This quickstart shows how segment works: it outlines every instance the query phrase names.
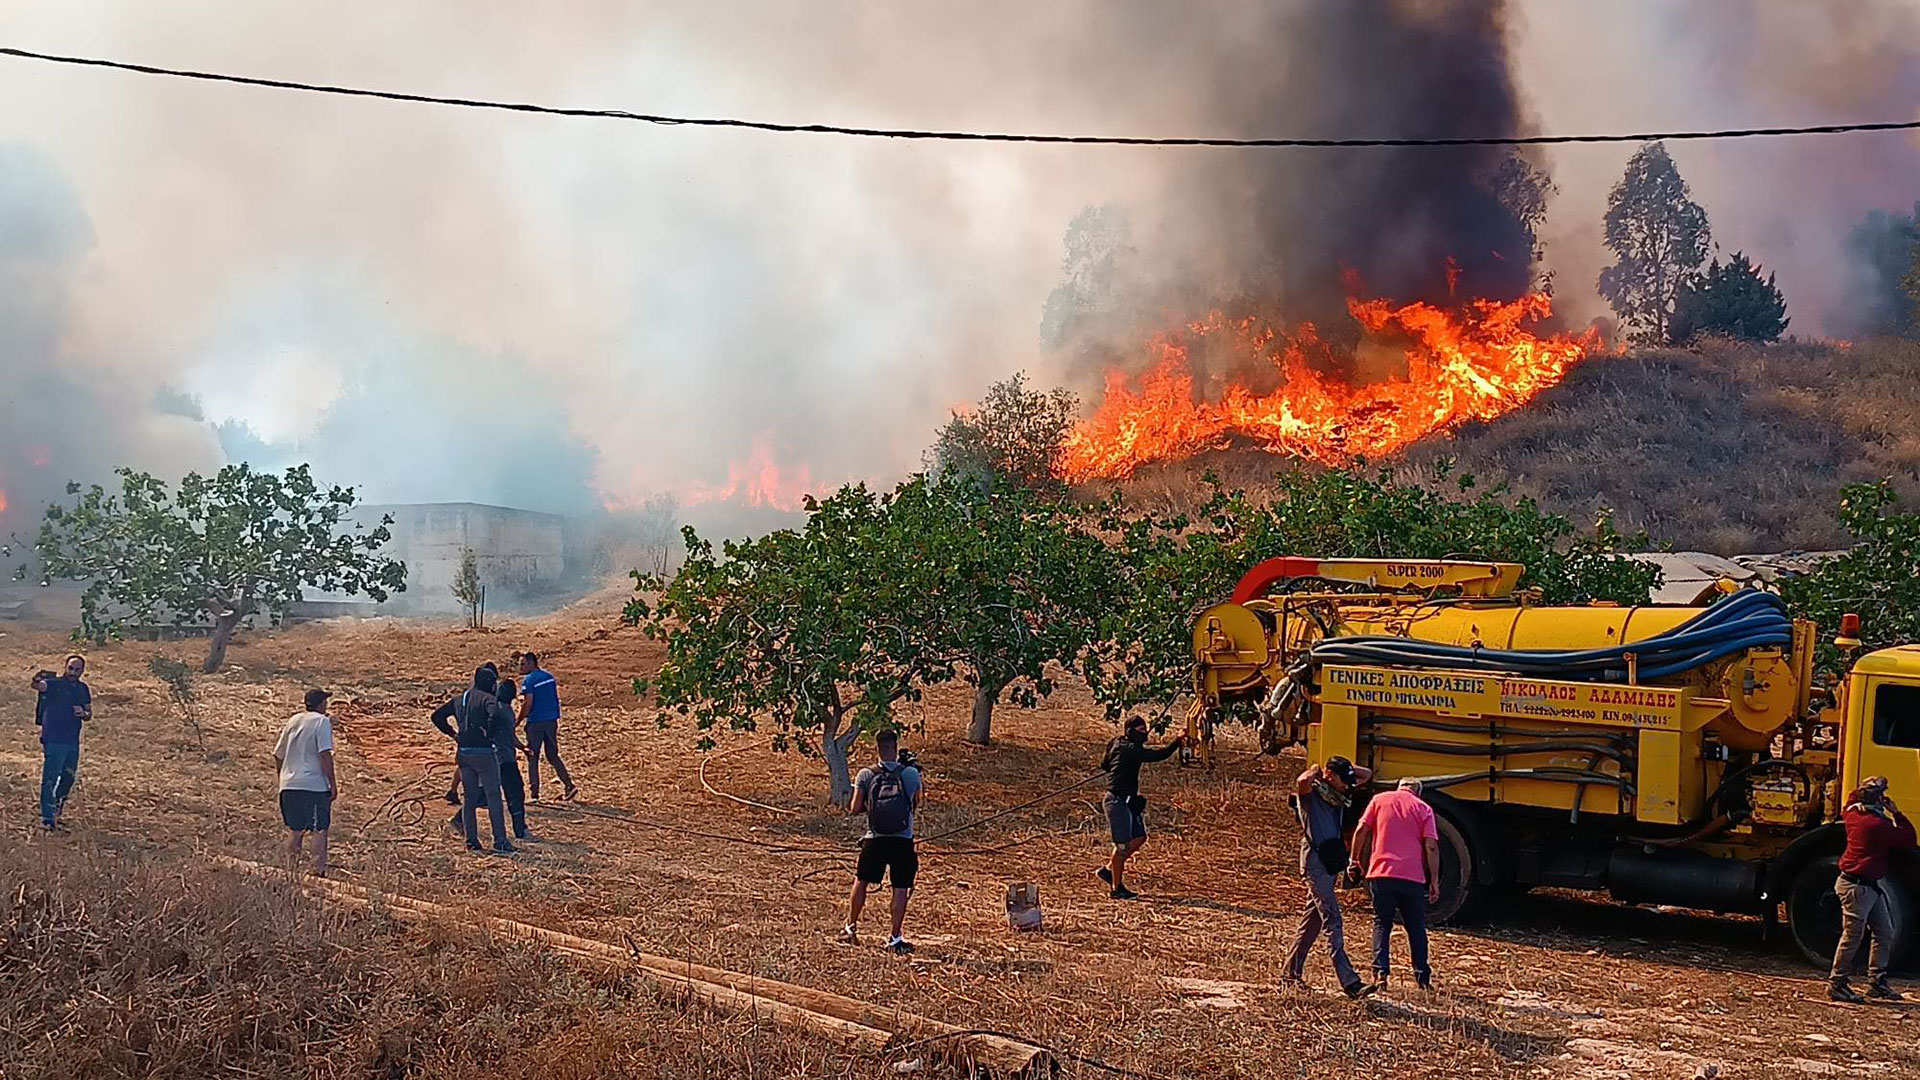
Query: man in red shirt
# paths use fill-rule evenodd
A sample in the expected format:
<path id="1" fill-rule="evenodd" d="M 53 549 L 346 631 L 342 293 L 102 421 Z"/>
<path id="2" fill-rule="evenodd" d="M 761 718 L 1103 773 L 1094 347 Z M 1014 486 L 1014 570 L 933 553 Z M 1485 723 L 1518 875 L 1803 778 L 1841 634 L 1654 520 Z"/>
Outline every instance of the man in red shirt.
<path id="1" fill-rule="evenodd" d="M 1888 871 L 1890 855 L 1916 848 L 1915 828 L 1886 796 L 1887 779 L 1869 776 L 1851 796 L 1843 814 L 1847 845 L 1840 859 L 1835 891 L 1841 907 L 1842 930 L 1830 974 L 1829 998 L 1859 1004 L 1866 1000 L 1851 988 L 1848 977 L 1854 966 L 1864 936 L 1871 934 L 1871 946 L 1868 967 L 1870 997 L 1897 1001 L 1903 997 L 1887 983 L 1892 950 L 1891 904 L 1880 883 Z"/>
<path id="2" fill-rule="evenodd" d="M 1405 927 L 1416 984 L 1423 990 L 1430 989 L 1431 978 L 1426 927 L 1427 905 L 1438 900 L 1440 867 L 1437 826 L 1434 810 L 1421 799 L 1421 781 L 1403 778 L 1395 791 L 1375 796 L 1367 806 L 1355 831 L 1353 869 L 1364 868 L 1374 909 L 1373 964 L 1376 984 L 1384 986 L 1388 976 L 1391 931 L 1397 920 Z"/>

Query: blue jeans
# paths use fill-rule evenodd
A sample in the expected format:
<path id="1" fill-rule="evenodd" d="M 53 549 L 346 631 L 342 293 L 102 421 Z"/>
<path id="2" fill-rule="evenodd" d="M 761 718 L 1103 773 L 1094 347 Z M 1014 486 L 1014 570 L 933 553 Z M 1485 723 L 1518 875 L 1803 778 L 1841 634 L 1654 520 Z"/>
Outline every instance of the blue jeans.
<path id="1" fill-rule="evenodd" d="M 44 756 L 40 794 L 40 807 L 43 824 L 51 828 L 55 823 L 74 785 L 80 749 L 78 744 L 43 743 Z"/>
<path id="2" fill-rule="evenodd" d="M 1408 938 L 1413 972 L 1417 982 L 1424 987 L 1431 979 L 1426 922 L 1427 908 L 1427 889 L 1424 883 L 1390 878 L 1375 878 L 1368 881 L 1375 917 L 1373 936 L 1373 967 L 1377 976 L 1384 980 L 1389 970 L 1390 934 L 1397 919 L 1404 927 Z"/>
<path id="3" fill-rule="evenodd" d="M 1309 885 L 1309 903 L 1302 915 L 1286 965 L 1287 975 L 1296 980 L 1303 976 L 1308 955 L 1316 939 L 1323 933 L 1326 937 L 1335 974 L 1343 988 L 1361 981 L 1352 966 L 1346 949 L 1342 915 L 1333 874 L 1326 870 L 1315 853 L 1303 844 L 1302 871 Z"/>

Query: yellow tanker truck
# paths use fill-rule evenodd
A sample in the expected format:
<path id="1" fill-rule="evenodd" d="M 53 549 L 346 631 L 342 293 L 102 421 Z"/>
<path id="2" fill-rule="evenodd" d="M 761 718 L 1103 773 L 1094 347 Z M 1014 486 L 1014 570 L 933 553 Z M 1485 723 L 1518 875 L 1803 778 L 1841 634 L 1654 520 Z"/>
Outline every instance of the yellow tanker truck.
<path id="1" fill-rule="evenodd" d="M 1544 606 L 1517 586 L 1523 567 L 1511 563 L 1283 558 L 1264 561 L 1242 579 L 1230 600 L 1207 609 L 1194 624 L 1195 708 L 1189 720 L 1205 734 L 1226 712 L 1252 713 L 1268 751 L 1301 744 L 1314 762 L 1339 754 L 1373 769 L 1376 788 L 1419 777 L 1438 817 L 1443 883 L 1435 919 L 1461 919 L 1504 893 L 1538 886 L 1609 891 L 1617 899 L 1761 915 L 1771 930 L 1783 905 L 1794 942 L 1810 959 L 1825 963 L 1837 939 L 1836 860 L 1844 845 L 1840 802 L 1866 775 L 1888 776 L 1890 796 L 1904 808 L 1920 809 L 1920 645 L 1858 653 L 1858 619 L 1848 616 L 1835 643 L 1853 662 L 1838 687 L 1821 688 L 1813 680 L 1816 627 L 1789 618 L 1777 595 L 1724 583 L 1692 606 Z M 1901 949 L 1920 939 L 1920 870 L 1906 864 L 1886 879 Z"/>

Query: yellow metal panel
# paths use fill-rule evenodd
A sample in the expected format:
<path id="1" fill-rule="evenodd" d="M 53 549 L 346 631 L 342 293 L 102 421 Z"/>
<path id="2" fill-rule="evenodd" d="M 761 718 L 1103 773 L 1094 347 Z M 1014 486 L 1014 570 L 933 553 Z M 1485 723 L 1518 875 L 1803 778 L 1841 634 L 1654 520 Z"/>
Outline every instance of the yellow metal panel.
<path id="1" fill-rule="evenodd" d="M 1685 783 L 1682 773 L 1699 771 L 1683 768 L 1685 744 L 1682 733 L 1676 730 L 1642 730 L 1639 735 L 1638 763 L 1636 772 L 1637 818 L 1645 823 L 1678 824 L 1688 819 Z"/>
<path id="2" fill-rule="evenodd" d="M 1343 756 L 1352 761 L 1359 761 L 1358 744 L 1359 710 L 1350 706 L 1326 705 L 1320 709 L 1320 722 L 1311 729 L 1308 750 L 1311 762 L 1323 762 L 1333 755 Z"/>
<path id="3" fill-rule="evenodd" d="M 1860 675 L 1881 675 L 1920 679 L 1920 645 L 1906 645 L 1874 651 L 1859 657 L 1853 666 L 1853 672 Z"/>
<path id="4" fill-rule="evenodd" d="M 1611 727 L 1632 727 L 1683 730 L 1692 692 L 1682 688 L 1525 679 L 1445 671 L 1431 672 L 1364 666 L 1328 665 L 1321 670 L 1320 702 L 1324 705 L 1347 705 L 1421 712 L 1460 717 L 1502 716 L 1552 720 Z"/>
<path id="5" fill-rule="evenodd" d="M 1265 665 L 1270 655 L 1266 632 L 1257 615 L 1248 608 L 1238 604 L 1224 603 L 1208 608 L 1196 622 L 1193 631 L 1193 647 L 1196 660 L 1215 666 L 1243 666 L 1255 668 Z"/>
<path id="6" fill-rule="evenodd" d="M 1878 745 L 1873 738 L 1874 714 L 1878 689 L 1888 685 L 1920 686 L 1920 671 L 1913 672 L 1905 679 L 1862 677 L 1857 665 L 1850 681 L 1846 735 L 1843 740 L 1843 766 L 1840 796 L 1843 800 L 1868 776 L 1885 776 L 1888 780 L 1888 795 L 1905 807 L 1920 805 L 1920 750 L 1906 747 L 1886 747 Z"/>
<path id="7" fill-rule="evenodd" d="M 1476 605 L 1471 603 L 1346 609 L 1342 613 L 1352 634 L 1385 634 L 1463 646 L 1481 645 L 1497 649 L 1593 649 L 1642 641 L 1675 628 L 1706 610 L 1695 607 L 1535 607 Z"/>
<path id="8" fill-rule="evenodd" d="M 1544 607 L 1524 609 L 1516 620 L 1511 649 L 1585 649 L 1602 648 L 1641 641 L 1672 629 L 1701 614 L 1704 609 L 1688 607 L 1641 607 L 1619 608 L 1597 607 Z"/>
<path id="9" fill-rule="evenodd" d="M 1318 576 L 1327 579 L 1365 584 L 1378 588 L 1421 588 L 1458 587 L 1464 595 L 1505 596 L 1510 595 L 1524 570 L 1523 564 L 1449 561 L 1339 559 L 1318 560 Z"/>

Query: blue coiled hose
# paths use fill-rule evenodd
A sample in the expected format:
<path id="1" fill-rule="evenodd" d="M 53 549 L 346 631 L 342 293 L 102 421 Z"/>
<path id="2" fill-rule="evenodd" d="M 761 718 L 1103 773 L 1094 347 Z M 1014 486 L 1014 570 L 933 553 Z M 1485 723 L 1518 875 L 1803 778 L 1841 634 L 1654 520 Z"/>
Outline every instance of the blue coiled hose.
<path id="1" fill-rule="evenodd" d="M 1506 650 L 1456 646 L 1395 636 L 1366 636 L 1325 639 L 1311 647 L 1314 663 L 1433 667 L 1622 683 L 1628 679 L 1627 653 L 1636 655 L 1638 675 L 1641 680 L 1664 678 L 1751 648 L 1790 645 L 1793 627 L 1781 599 L 1774 594 L 1748 588 L 1724 598 L 1679 627 L 1636 643 L 1589 650 Z"/>

